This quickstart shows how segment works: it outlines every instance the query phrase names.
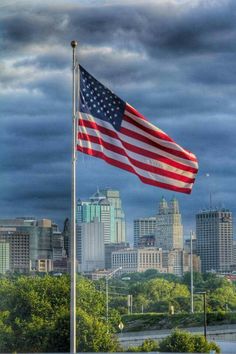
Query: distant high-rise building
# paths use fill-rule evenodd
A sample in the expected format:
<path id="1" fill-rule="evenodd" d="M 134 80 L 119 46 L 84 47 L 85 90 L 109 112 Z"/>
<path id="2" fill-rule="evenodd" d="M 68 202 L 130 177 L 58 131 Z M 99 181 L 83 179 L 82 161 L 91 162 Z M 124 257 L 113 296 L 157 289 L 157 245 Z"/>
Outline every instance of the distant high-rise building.
<path id="1" fill-rule="evenodd" d="M 146 236 L 155 236 L 156 224 L 156 218 L 154 217 L 143 217 L 134 220 L 134 247 L 138 247 L 139 243 L 141 237 Z"/>
<path id="2" fill-rule="evenodd" d="M 59 231 L 53 231 L 52 240 L 52 251 L 53 261 L 60 260 L 61 260 L 66 257 L 66 251 L 64 247 L 64 239 L 63 234 Z"/>
<path id="3" fill-rule="evenodd" d="M 77 224 L 84 223 L 88 223 L 93 222 L 94 218 L 98 218 L 98 221 L 104 224 L 104 243 L 115 242 L 116 237 L 115 236 L 115 212 L 114 207 L 111 203 L 103 194 L 98 191 L 91 197 L 89 201 L 83 201 L 79 200 L 77 204 Z"/>
<path id="4" fill-rule="evenodd" d="M 201 260 L 202 272 L 212 271 L 221 272 L 230 271 L 231 266 L 233 262 L 233 229 L 232 212 L 226 209 L 219 210 L 211 210 L 199 212 L 196 216 L 196 227 L 197 249 L 197 253 L 200 257 Z"/>
<path id="5" fill-rule="evenodd" d="M 9 243 L 10 247 L 9 251 L 10 253 L 10 266 L 9 270 L 12 272 L 27 273 L 31 270 L 30 253 L 30 236 L 27 232 L 16 231 L 16 227 L 10 227 L 8 228 L 0 228 L 0 240 L 4 240 Z"/>
<path id="6" fill-rule="evenodd" d="M 87 223 L 83 223 L 80 225 L 81 229 L 81 270 L 83 272 L 89 272 L 93 271 L 97 269 L 104 269 L 105 265 L 104 238 L 104 224 L 98 221 L 98 218 L 96 218 L 91 222 Z"/>
<path id="7" fill-rule="evenodd" d="M 64 222 L 62 236 L 63 234 L 64 244 L 64 248 L 66 252 L 67 257 L 71 256 L 70 255 L 70 223 L 68 218 L 66 218 Z"/>
<path id="8" fill-rule="evenodd" d="M 0 220 L 0 229 L 11 227 L 14 227 L 16 232 L 23 234 L 28 235 L 29 239 L 29 244 L 30 258 L 32 269 L 35 269 L 36 265 L 36 259 L 52 259 L 52 236 L 56 226 L 52 222 L 51 220 L 47 219 L 40 219 L 38 220 L 32 217 L 30 218 L 3 219 Z"/>
<path id="9" fill-rule="evenodd" d="M 192 233 L 192 249 L 193 254 L 196 254 L 197 249 L 196 242 L 197 244 L 196 235 L 195 233 Z M 184 244 L 184 248 L 186 252 L 191 252 L 191 240 L 190 238 L 186 238 L 188 239 L 185 239 Z"/>
<path id="10" fill-rule="evenodd" d="M 183 249 L 183 228 L 181 220 L 181 215 L 179 209 L 179 205 L 176 198 L 171 199 L 169 205 L 163 197 L 159 205 L 159 209 L 158 213 L 156 217 L 156 246 L 165 250 L 179 249 Z"/>
<path id="11" fill-rule="evenodd" d="M 233 264 L 235 270 L 236 268 L 236 240 L 234 240 L 233 243 Z"/>
<path id="12" fill-rule="evenodd" d="M 120 243 L 125 242 L 126 238 L 126 231 L 125 216 L 124 212 L 122 208 L 122 202 L 120 197 L 120 193 L 118 190 L 114 190 L 110 188 L 108 188 L 100 191 L 100 193 L 104 195 L 114 208 L 115 226 L 115 236 L 114 243 Z"/>
<path id="13" fill-rule="evenodd" d="M 8 242 L 4 240 L 0 241 L 0 274 L 4 274 L 10 270 L 10 246 L 9 242 Z"/>

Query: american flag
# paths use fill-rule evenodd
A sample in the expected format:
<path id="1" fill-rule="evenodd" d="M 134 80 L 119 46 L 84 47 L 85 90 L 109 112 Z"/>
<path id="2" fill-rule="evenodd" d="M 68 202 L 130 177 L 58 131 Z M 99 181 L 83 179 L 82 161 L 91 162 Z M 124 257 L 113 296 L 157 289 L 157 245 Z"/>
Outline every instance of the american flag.
<path id="1" fill-rule="evenodd" d="M 136 174 L 143 183 L 178 192 L 186 193 L 190 194 L 198 169 L 197 159 L 194 154 L 186 150 L 173 141 L 168 135 L 151 123 L 133 107 L 121 99 L 97 80 L 80 65 L 80 94 L 78 118 L 78 133 L 77 150 L 82 152 L 102 159 L 110 164 L 130 172 Z"/>

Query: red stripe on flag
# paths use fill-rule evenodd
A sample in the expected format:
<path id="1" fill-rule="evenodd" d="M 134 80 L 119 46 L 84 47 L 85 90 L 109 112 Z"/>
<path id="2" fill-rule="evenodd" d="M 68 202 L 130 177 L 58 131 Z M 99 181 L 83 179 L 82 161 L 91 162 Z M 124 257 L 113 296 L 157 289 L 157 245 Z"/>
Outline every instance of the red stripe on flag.
<path id="1" fill-rule="evenodd" d="M 123 119 L 137 127 L 154 136 L 158 138 L 166 141 L 173 142 L 173 140 L 164 134 L 157 130 L 152 130 L 154 129 L 145 126 L 141 124 L 136 120 L 130 117 L 125 114 Z M 146 120 L 145 122 L 147 122 Z"/>
<path id="2" fill-rule="evenodd" d="M 131 164 L 139 168 L 149 172 L 174 179 L 180 181 L 188 183 L 194 183 L 195 179 L 191 178 L 169 171 L 141 162 L 135 159 L 134 159 L 127 154 L 126 150 L 120 147 L 114 145 L 103 140 L 101 137 L 93 136 L 83 133 L 78 133 L 78 137 L 79 139 L 88 141 L 102 146 L 109 150 L 119 154 L 123 156 L 127 157 Z"/>
<path id="3" fill-rule="evenodd" d="M 171 148 L 166 147 L 138 133 L 130 130 L 121 126 L 120 133 L 121 133 L 137 140 L 139 140 L 156 148 L 167 152 L 178 157 L 180 157 L 187 160 L 194 161 L 195 163 L 196 159 L 192 157 L 190 157 L 189 153 L 184 153 L 186 152 L 176 150 Z"/>
<path id="4" fill-rule="evenodd" d="M 156 153 L 133 145 L 122 140 L 118 134 L 113 130 L 110 130 L 94 122 L 86 120 L 84 120 L 80 118 L 79 121 L 79 125 L 96 130 L 106 135 L 121 141 L 122 145 L 129 150 L 140 155 L 151 158 L 156 160 L 167 164 L 171 166 L 182 170 L 188 172 L 197 173 L 197 169 L 190 166 L 185 165 L 179 162 L 173 160 L 169 158 Z"/>
<path id="5" fill-rule="evenodd" d="M 134 174 L 138 176 L 140 180 L 144 183 L 158 187 L 174 191 L 189 194 L 191 193 L 191 189 L 187 188 L 177 187 L 166 183 L 155 181 L 146 177 L 140 176 L 131 166 L 117 160 L 111 158 L 107 156 L 103 153 L 99 151 L 94 150 L 90 148 L 88 148 L 82 147 L 77 145 L 77 150 L 87 154 L 93 156 L 100 158 L 112 165 L 118 167 Z"/>

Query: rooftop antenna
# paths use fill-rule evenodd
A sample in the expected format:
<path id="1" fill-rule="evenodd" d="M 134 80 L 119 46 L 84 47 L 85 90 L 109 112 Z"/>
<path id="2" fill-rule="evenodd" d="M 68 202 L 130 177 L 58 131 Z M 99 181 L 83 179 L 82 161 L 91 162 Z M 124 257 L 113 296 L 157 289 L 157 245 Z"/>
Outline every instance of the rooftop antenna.
<path id="1" fill-rule="evenodd" d="M 211 211 L 212 209 L 212 196 L 211 185 L 209 181 L 209 205 Z M 210 174 L 208 173 L 206 173 L 206 177 L 209 178 L 210 178 Z M 209 180 L 210 182 L 210 179 Z"/>

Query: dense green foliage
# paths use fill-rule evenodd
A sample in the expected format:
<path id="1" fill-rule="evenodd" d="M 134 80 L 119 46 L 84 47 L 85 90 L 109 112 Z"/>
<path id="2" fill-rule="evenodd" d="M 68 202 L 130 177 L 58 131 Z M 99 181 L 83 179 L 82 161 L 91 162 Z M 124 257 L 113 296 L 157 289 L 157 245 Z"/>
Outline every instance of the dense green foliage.
<path id="1" fill-rule="evenodd" d="M 127 333 L 129 331 L 154 330 L 171 329 L 176 327 L 180 328 L 184 328 L 198 326 L 203 326 L 203 313 L 180 313 L 172 315 L 164 313 L 147 313 L 143 314 L 137 313 L 139 314 L 125 315 L 122 316 L 122 321 L 124 324 L 124 329 Z M 207 325 L 236 324 L 236 313 L 226 312 L 212 312 L 207 314 Z"/>
<path id="2" fill-rule="evenodd" d="M 106 316 L 105 279 L 94 282 L 79 276 L 77 283 L 77 347 L 79 352 L 108 352 L 121 351 L 114 333 L 118 330 L 118 325 L 121 320 L 120 314 L 123 314 L 122 319 L 125 331 L 182 327 L 202 325 L 203 317 L 203 301 L 201 295 L 195 295 L 194 299 L 195 315 L 190 314 L 190 277 L 188 273 L 181 279 L 172 275 L 162 275 L 153 269 L 143 273 L 135 273 L 115 279 L 109 279 L 109 328 L 107 327 Z M 70 281 L 67 275 L 59 277 L 49 276 L 19 276 L 0 277 L 0 352 L 69 352 L 69 315 Z M 194 277 L 195 291 L 207 291 L 207 324 L 236 323 L 236 296 L 235 285 L 213 274 L 202 275 L 195 272 Z M 156 349 L 156 343 L 152 341 L 145 341 L 138 351 L 151 351 Z M 133 314 L 127 315 L 127 294 L 133 295 Z M 170 306 L 174 306 L 174 315 L 170 313 Z"/>
<path id="3" fill-rule="evenodd" d="M 111 279 L 110 285 L 116 295 L 119 293 L 122 295 L 112 296 L 111 305 L 115 308 L 119 308 L 120 313 L 124 314 L 128 314 L 127 303 L 127 294 L 133 295 L 133 313 L 149 312 L 162 313 L 169 312 L 171 306 L 174 306 L 174 313 L 190 313 L 190 273 L 185 273 L 184 277 L 180 278 L 170 274 L 161 274 L 154 270 L 149 270 L 143 273 L 134 273 L 125 275 L 120 279 Z M 234 284 L 222 277 L 209 273 L 203 275 L 199 273 L 194 273 L 194 292 L 207 291 L 207 312 L 236 311 L 236 289 Z M 202 296 L 194 294 L 194 308 L 195 312 L 203 312 L 203 305 Z"/>
<path id="4" fill-rule="evenodd" d="M 207 341 L 203 335 L 198 335 L 192 334 L 188 332 L 182 331 L 178 329 L 173 331 L 169 336 L 158 342 L 150 339 L 146 339 L 140 346 L 132 346 L 128 348 L 127 352 L 154 352 L 159 351 L 157 352 L 180 353 L 210 353 L 213 349 L 216 353 L 220 353 L 220 348 L 213 342 Z"/>
<path id="5" fill-rule="evenodd" d="M 220 353 L 220 348 L 213 342 L 208 342 L 204 336 L 191 334 L 191 333 L 179 330 L 174 330 L 170 335 L 159 342 L 159 346 L 158 350 L 161 352 L 176 353 L 208 353 L 212 350 L 216 350 L 216 353 Z"/>
<path id="6" fill-rule="evenodd" d="M 56 277 L 49 276 L 41 277 L 22 277 L 14 279 L 0 279 L 0 352 L 69 352 L 69 303 L 70 285 L 68 276 Z M 105 297 L 103 293 L 97 291 L 92 282 L 81 277 L 77 283 L 77 292 L 78 296 L 77 303 L 77 335 L 78 333 L 77 345 L 78 351 L 84 352 L 89 351 L 113 352 L 119 349 L 118 343 L 112 334 L 114 330 L 113 325 L 118 325 L 120 318 L 115 310 L 110 313 L 111 321 L 109 332 L 105 321 Z"/>
<path id="7" fill-rule="evenodd" d="M 151 352 L 155 351 L 155 352 L 159 350 L 159 347 L 157 342 L 151 339 L 147 339 L 139 346 L 130 346 L 127 350 L 127 352 Z"/>

